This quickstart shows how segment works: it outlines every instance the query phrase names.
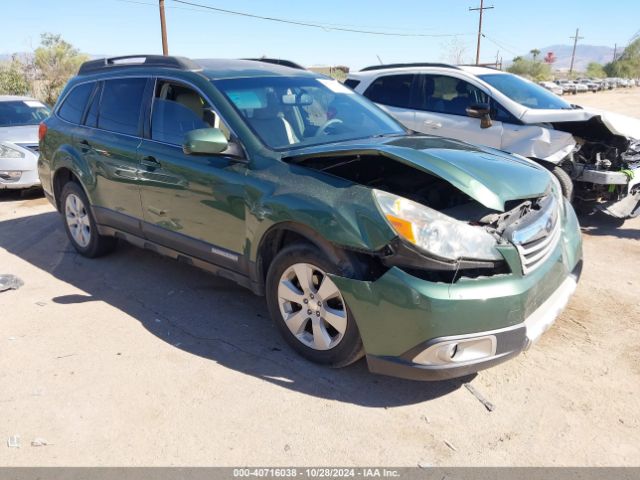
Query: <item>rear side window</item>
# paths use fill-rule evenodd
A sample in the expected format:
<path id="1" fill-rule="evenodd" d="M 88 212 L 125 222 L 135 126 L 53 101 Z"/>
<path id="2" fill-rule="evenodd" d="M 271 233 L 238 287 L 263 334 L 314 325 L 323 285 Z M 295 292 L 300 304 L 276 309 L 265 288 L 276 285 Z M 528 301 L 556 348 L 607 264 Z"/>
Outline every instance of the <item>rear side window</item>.
<path id="1" fill-rule="evenodd" d="M 58 114 L 63 120 L 80 125 L 87 101 L 93 89 L 95 84 L 91 82 L 74 87 L 64 101 L 58 111 Z"/>
<path id="2" fill-rule="evenodd" d="M 411 91 L 414 78 L 414 74 L 407 74 L 403 75 L 392 75 L 380 77 L 373 82 L 364 93 L 364 96 L 377 103 L 390 106 L 405 108 L 409 108 L 411 104 Z"/>
<path id="3" fill-rule="evenodd" d="M 107 80 L 104 83 L 98 118 L 98 128 L 114 132 L 132 135 L 139 135 L 139 127 L 140 111 L 147 80 L 142 78 L 133 78 L 129 79 Z"/>
<path id="4" fill-rule="evenodd" d="M 355 89 L 361 82 L 361 81 L 354 79 L 347 79 L 346 81 L 345 79 L 344 85 L 352 89 Z"/>

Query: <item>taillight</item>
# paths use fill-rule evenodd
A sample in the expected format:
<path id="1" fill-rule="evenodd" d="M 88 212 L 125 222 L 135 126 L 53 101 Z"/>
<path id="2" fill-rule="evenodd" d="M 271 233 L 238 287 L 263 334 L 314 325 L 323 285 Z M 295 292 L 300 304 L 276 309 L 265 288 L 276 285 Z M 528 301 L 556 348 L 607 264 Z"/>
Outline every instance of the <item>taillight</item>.
<path id="1" fill-rule="evenodd" d="M 43 122 L 42 121 L 39 125 L 38 134 L 39 139 L 41 142 L 44 138 L 47 132 L 47 125 Z"/>

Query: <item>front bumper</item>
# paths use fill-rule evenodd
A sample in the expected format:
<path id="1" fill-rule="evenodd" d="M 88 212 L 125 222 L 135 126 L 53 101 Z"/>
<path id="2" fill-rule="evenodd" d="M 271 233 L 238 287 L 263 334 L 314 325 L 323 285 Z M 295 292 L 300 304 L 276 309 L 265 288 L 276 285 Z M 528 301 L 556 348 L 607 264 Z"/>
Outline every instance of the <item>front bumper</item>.
<path id="1" fill-rule="evenodd" d="M 597 209 L 607 214 L 620 219 L 632 218 L 640 215 L 640 168 L 636 168 L 625 171 L 612 171 L 585 169 L 576 179 L 578 181 L 619 188 L 625 194 L 621 199 L 617 199 L 604 202 L 598 205 Z"/>
<path id="2" fill-rule="evenodd" d="M 0 190 L 5 189 L 25 189 L 40 186 L 40 181 L 37 170 L 37 162 L 38 156 L 29 150 L 14 144 L 14 148 L 18 148 L 24 153 L 24 157 L 20 158 L 0 158 L 0 172 L 11 172 L 11 175 L 19 174 L 18 179 L 10 179 L 4 178 L 4 175 L 0 175 Z"/>
<path id="3" fill-rule="evenodd" d="M 496 365 L 514 357 L 534 344 L 552 324 L 565 307 L 576 288 L 582 266 L 581 261 L 573 271 L 550 297 L 522 322 L 512 326 L 490 331 L 478 332 L 472 334 L 435 338 L 414 347 L 399 357 L 390 357 L 367 355 L 367 361 L 371 372 L 414 380 L 442 380 L 465 376 Z M 480 342 L 490 343 L 493 347 L 490 354 L 465 360 L 465 344 L 476 345 Z M 430 353 L 444 351 L 453 347 L 457 349 L 456 354 L 449 362 L 442 364 L 427 364 L 415 362 L 416 357 L 428 360 L 431 356 L 437 360 L 437 356 Z M 455 357 L 460 357 L 461 361 L 455 361 Z"/>
<path id="4" fill-rule="evenodd" d="M 518 258 L 514 248 L 503 252 L 513 273 L 479 278 L 463 278 L 452 284 L 422 280 L 394 266 L 377 280 L 368 282 L 332 276 L 342 293 L 356 319 L 371 372 L 418 380 L 438 380 L 463 376 L 493 366 L 517 355 L 534 343 L 555 320 L 568 301 L 576 286 L 581 269 L 582 245 L 578 223 L 572 208 L 566 203 L 561 238 L 553 253 L 542 265 L 525 275 L 518 273 Z"/>

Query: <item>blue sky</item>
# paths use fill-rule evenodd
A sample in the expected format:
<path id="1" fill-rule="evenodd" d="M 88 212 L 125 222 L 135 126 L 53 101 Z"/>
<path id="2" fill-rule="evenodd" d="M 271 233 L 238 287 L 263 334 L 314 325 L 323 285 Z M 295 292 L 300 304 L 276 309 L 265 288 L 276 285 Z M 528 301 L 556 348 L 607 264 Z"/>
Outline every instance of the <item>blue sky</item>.
<path id="1" fill-rule="evenodd" d="M 305 65 L 320 64 L 344 64 L 355 68 L 378 63 L 376 54 L 386 63 L 405 61 L 447 61 L 448 45 L 456 38 L 455 42 L 466 46 L 466 61 L 474 61 L 478 12 L 469 12 L 467 7 L 479 5 L 479 0 L 346 0 L 191 0 L 196 3 L 268 16 L 320 23 L 355 26 L 379 31 L 436 35 L 461 34 L 456 37 L 396 37 L 367 35 L 301 27 L 199 10 L 166 0 L 170 53 L 198 58 L 272 56 L 291 59 Z M 161 53 L 157 0 L 2 0 L 2 28 L 0 32 L 0 54 L 28 51 L 36 47 L 42 32 L 60 33 L 68 41 L 86 53 L 112 55 L 146 53 Z M 568 44 L 577 26 L 584 37 L 581 43 L 593 45 L 625 45 L 640 28 L 640 2 L 636 0 L 597 1 L 591 0 L 495 0 L 484 3 L 496 7 L 485 12 L 484 31 L 488 38 L 483 39 L 481 61 L 493 61 L 499 49 L 506 60 L 533 48 L 556 44 Z"/>

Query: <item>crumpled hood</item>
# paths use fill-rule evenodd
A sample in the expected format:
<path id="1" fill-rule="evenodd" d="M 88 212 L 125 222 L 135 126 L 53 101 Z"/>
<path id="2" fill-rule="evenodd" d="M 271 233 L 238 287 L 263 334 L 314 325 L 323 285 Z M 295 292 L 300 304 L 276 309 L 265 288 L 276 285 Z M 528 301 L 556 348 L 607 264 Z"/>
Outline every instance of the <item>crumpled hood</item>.
<path id="1" fill-rule="evenodd" d="M 0 127 L 0 141 L 5 141 L 13 143 L 29 143 L 38 144 L 38 133 L 39 125 L 26 125 L 24 126 Z"/>
<path id="2" fill-rule="evenodd" d="M 640 120 L 627 116 L 592 108 L 582 108 L 584 109 L 564 110 L 541 110 L 529 109 L 521 116 L 520 120 L 526 124 L 547 123 L 574 122 L 587 121 L 595 117 L 599 117 L 602 122 L 612 134 L 640 140 Z"/>
<path id="3" fill-rule="evenodd" d="M 546 192 L 551 182 L 550 174 L 542 167 L 527 159 L 518 157 L 494 149 L 476 146 L 455 140 L 437 137 L 410 135 L 399 137 L 389 137 L 377 139 L 367 139 L 367 144 L 361 141 L 317 146 L 289 152 L 283 156 L 286 160 L 295 162 L 314 157 L 361 155 L 383 155 L 424 172 L 438 176 L 487 207 L 499 211 L 504 211 L 506 201 L 539 197 Z"/>

